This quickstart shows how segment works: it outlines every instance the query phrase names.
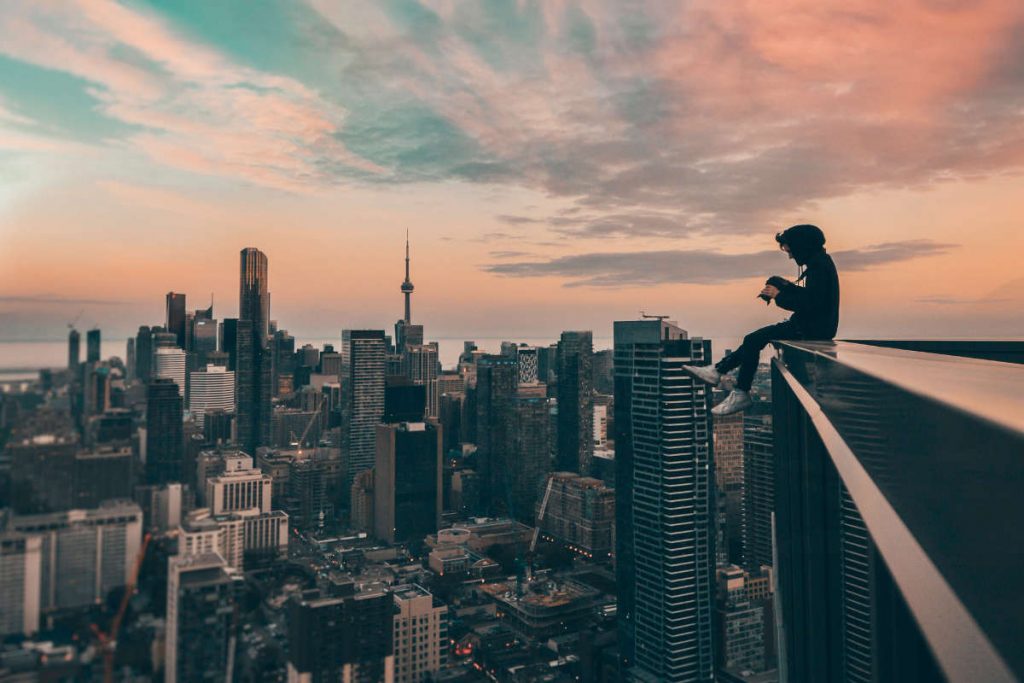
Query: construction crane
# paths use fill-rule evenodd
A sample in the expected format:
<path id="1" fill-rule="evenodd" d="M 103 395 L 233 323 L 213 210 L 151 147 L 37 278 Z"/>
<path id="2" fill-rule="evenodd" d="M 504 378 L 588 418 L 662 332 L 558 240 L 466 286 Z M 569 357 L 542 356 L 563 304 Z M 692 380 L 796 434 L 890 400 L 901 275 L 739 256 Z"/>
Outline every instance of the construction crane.
<path id="1" fill-rule="evenodd" d="M 84 313 L 84 308 L 67 324 L 67 329 L 74 329 L 75 325 Z"/>
<path id="2" fill-rule="evenodd" d="M 118 609 L 111 623 L 109 632 L 105 633 L 94 623 L 90 627 L 98 642 L 100 651 L 103 657 L 104 672 L 103 679 L 104 683 L 113 683 L 113 668 L 119 630 L 130 600 L 134 593 L 141 568 L 152 534 L 146 533 L 139 551 L 136 557 L 134 565 Z"/>
<path id="3" fill-rule="evenodd" d="M 536 523 L 530 546 L 529 553 L 531 556 L 535 553 L 540 531 L 540 527 L 545 515 L 554 480 L 553 477 L 549 476 L 541 505 L 539 509 L 537 517 L 535 521 Z"/>

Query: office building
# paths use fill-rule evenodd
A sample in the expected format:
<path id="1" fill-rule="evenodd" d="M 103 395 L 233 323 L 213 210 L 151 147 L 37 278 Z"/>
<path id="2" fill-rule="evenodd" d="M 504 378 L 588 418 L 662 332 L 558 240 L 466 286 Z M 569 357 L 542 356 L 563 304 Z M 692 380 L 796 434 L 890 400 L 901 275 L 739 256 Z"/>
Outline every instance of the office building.
<path id="1" fill-rule="evenodd" d="M 682 370 L 682 365 L 707 363 L 711 356 L 710 341 L 689 338 L 685 330 L 662 318 L 614 323 L 615 376 L 616 556 L 618 595 L 619 646 L 623 669 L 636 678 L 672 682 L 711 681 L 714 674 L 712 613 L 714 609 L 714 469 L 711 433 L 711 393 Z"/>
<path id="2" fill-rule="evenodd" d="M 76 329 L 72 328 L 68 334 L 68 369 L 73 371 L 77 369 L 80 362 L 80 334 Z"/>
<path id="3" fill-rule="evenodd" d="M 271 511 L 272 481 L 271 476 L 254 467 L 252 457 L 244 453 L 236 451 L 222 456 L 223 470 L 220 474 L 206 479 L 204 500 L 214 515 L 252 509 L 267 512 Z"/>
<path id="4" fill-rule="evenodd" d="M 352 580 L 332 574 L 321 588 L 306 591 L 290 599 L 287 607 L 288 635 L 288 680 L 312 683 L 326 683 L 340 681 L 391 683 L 395 681 L 393 646 L 394 598 L 387 592 L 376 588 L 357 592 Z"/>
<path id="5" fill-rule="evenodd" d="M 126 352 L 124 368 L 125 375 L 125 379 L 129 381 L 133 380 L 136 365 L 135 338 L 130 336 L 126 341 Z"/>
<path id="6" fill-rule="evenodd" d="M 13 635 L 33 636 L 40 626 L 42 567 L 41 553 L 42 537 L 15 532 L 0 532 L 0 638 Z"/>
<path id="7" fill-rule="evenodd" d="M 448 651 L 447 606 L 435 600 L 432 594 L 418 585 L 405 585 L 394 588 L 393 595 L 396 611 L 393 618 L 394 665 L 396 683 L 418 683 L 428 680 L 446 664 Z"/>
<path id="8" fill-rule="evenodd" d="M 228 358 L 227 367 L 229 371 L 236 371 L 237 345 L 237 318 L 227 318 L 220 322 L 218 333 L 218 348 L 222 351 L 228 354 Z"/>
<path id="9" fill-rule="evenodd" d="M 113 589 L 126 585 L 130 577 L 142 542 L 143 512 L 135 502 L 119 500 L 106 502 L 96 508 L 71 510 L 64 512 L 10 517 L 7 526 L 8 531 L 39 537 L 41 562 L 40 609 L 45 612 L 53 610 L 93 606 L 102 603 Z"/>
<path id="10" fill-rule="evenodd" d="M 197 555 L 212 552 L 218 553 L 230 568 L 240 571 L 253 561 L 259 562 L 282 557 L 287 553 L 289 520 L 287 514 L 279 509 L 263 513 L 254 508 L 217 515 L 212 514 L 209 508 L 199 508 L 189 512 L 181 524 L 179 532 L 179 555 Z"/>
<path id="11" fill-rule="evenodd" d="M 135 338 L 135 351 L 136 349 L 134 376 L 137 380 L 143 383 L 148 383 L 152 377 L 152 369 L 154 346 L 151 329 L 147 326 L 140 326 Z"/>
<path id="12" fill-rule="evenodd" d="M 352 530 L 372 533 L 374 529 L 374 469 L 369 469 L 357 473 L 351 489 L 351 497 L 350 526 Z"/>
<path id="13" fill-rule="evenodd" d="M 557 357 L 557 384 L 558 416 L 556 469 L 560 471 L 573 471 L 589 476 L 593 449 L 592 335 L 590 331 L 567 331 L 562 333 L 558 346 Z"/>
<path id="14" fill-rule="evenodd" d="M 744 525 L 745 504 L 744 497 L 744 417 L 742 413 L 715 418 L 713 427 L 716 485 L 724 500 L 725 513 L 724 548 L 719 548 L 719 552 L 730 563 L 738 564 L 743 563 Z"/>
<path id="15" fill-rule="evenodd" d="M 158 378 L 164 378 L 172 380 L 176 385 L 180 396 L 185 399 L 187 389 L 186 378 L 187 354 L 183 349 L 174 347 L 163 347 L 155 349 L 154 358 L 153 377 Z"/>
<path id="16" fill-rule="evenodd" d="M 342 373 L 342 354 L 332 351 L 324 351 L 320 356 L 320 362 L 319 373 L 337 378 Z"/>
<path id="17" fill-rule="evenodd" d="M 4 449 L 9 465 L 9 502 L 17 514 L 31 514 L 65 510 L 72 506 L 74 487 L 74 472 L 75 454 L 79 448 L 78 436 L 69 420 L 59 413 L 38 413 L 32 422 L 15 430 Z"/>
<path id="18" fill-rule="evenodd" d="M 169 292 L 166 296 L 165 330 L 175 336 L 177 346 L 182 349 L 187 349 L 186 332 L 186 315 L 185 311 L 186 303 L 186 298 L 184 294 L 180 293 Z"/>
<path id="19" fill-rule="evenodd" d="M 202 365 L 208 362 L 208 354 L 218 351 L 218 343 L 219 325 L 217 319 L 196 317 L 193 322 L 190 351 L 194 352 Z"/>
<path id="20" fill-rule="evenodd" d="M 86 362 L 91 363 L 95 363 L 101 361 L 101 331 L 95 328 L 87 331 L 87 349 Z"/>
<path id="21" fill-rule="evenodd" d="M 268 289 L 268 258 L 256 248 L 245 248 L 240 253 L 240 273 L 239 318 L 235 324 L 236 350 L 235 364 L 236 380 L 236 421 L 237 441 L 243 450 L 253 454 L 259 446 L 269 445 L 271 438 L 271 405 L 273 389 L 272 356 L 268 348 L 270 300 Z"/>
<path id="22" fill-rule="evenodd" d="M 478 359 L 475 395 L 477 459 L 481 481 L 480 500 L 493 512 L 507 512 L 511 494 L 509 473 L 513 458 L 513 447 L 515 436 L 514 404 L 516 400 L 518 372 L 514 360 L 498 355 L 484 355 Z"/>
<path id="23" fill-rule="evenodd" d="M 208 365 L 203 368 L 190 373 L 189 409 L 194 419 L 198 421 L 203 421 L 205 414 L 210 411 L 222 411 L 233 412 L 235 405 L 235 373 L 229 371 L 224 367 Z"/>
<path id="24" fill-rule="evenodd" d="M 511 460 L 507 463 L 508 495 L 507 504 L 509 514 L 520 521 L 532 524 L 546 476 L 551 470 L 551 457 L 552 443 L 549 412 L 549 400 L 542 397 L 524 396 L 520 393 L 513 402 Z"/>
<path id="25" fill-rule="evenodd" d="M 270 340 L 270 352 L 272 356 L 272 392 L 275 397 L 291 394 L 295 389 L 295 339 L 284 330 L 277 330 Z"/>
<path id="26" fill-rule="evenodd" d="M 428 344 L 414 345 L 407 345 L 402 359 L 404 374 L 415 384 L 424 387 L 426 400 L 426 413 L 428 417 L 437 417 L 439 396 L 437 379 L 439 372 L 438 349 L 437 342 Z"/>
<path id="27" fill-rule="evenodd" d="M 130 447 L 112 447 L 99 447 L 92 450 L 77 452 L 74 457 L 74 494 L 72 506 L 76 508 L 95 508 L 108 499 L 131 499 L 134 480 L 134 455 Z"/>
<path id="28" fill-rule="evenodd" d="M 376 427 L 381 421 L 384 409 L 387 344 L 383 330 L 344 330 L 342 339 L 343 353 L 342 394 L 345 431 L 345 450 L 348 459 L 345 479 L 343 487 L 347 495 L 357 472 L 374 467 L 376 448 Z"/>
<path id="29" fill-rule="evenodd" d="M 229 660 L 233 658 L 233 648 L 238 625 L 236 621 L 236 597 L 240 592 L 243 580 L 239 575 L 228 567 L 222 557 L 214 552 L 197 555 L 180 555 L 169 558 L 167 589 L 164 680 L 170 683 L 183 683 L 195 681 L 228 681 Z"/>
<path id="30" fill-rule="evenodd" d="M 182 398 L 175 383 L 169 379 L 157 377 L 150 382 L 147 389 L 146 436 L 145 440 L 146 450 L 145 461 L 146 483 L 155 485 L 183 481 L 184 453 L 184 439 Z"/>
<path id="31" fill-rule="evenodd" d="M 376 455 L 374 473 L 374 532 L 377 537 L 390 543 L 398 543 L 421 540 L 428 534 L 435 533 L 439 526 L 442 507 L 441 487 L 442 483 L 441 433 L 437 425 L 429 422 L 404 422 L 395 424 L 381 424 L 376 427 Z"/>
<path id="32" fill-rule="evenodd" d="M 744 568 L 751 572 L 757 572 L 761 567 L 773 565 L 772 516 L 774 509 L 774 448 L 771 415 L 746 417 L 744 428 L 744 501 L 743 552 Z"/>
<path id="33" fill-rule="evenodd" d="M 538 520 L 538 525 L 543 532 L 576 553 L 591 559 L 602 560 L 609 558 L 613 550 L 615 514 L 615 491 L 599 480 L 574 473 L 559 472 L 549 475 L 550 492 L 544 518 Z"/>

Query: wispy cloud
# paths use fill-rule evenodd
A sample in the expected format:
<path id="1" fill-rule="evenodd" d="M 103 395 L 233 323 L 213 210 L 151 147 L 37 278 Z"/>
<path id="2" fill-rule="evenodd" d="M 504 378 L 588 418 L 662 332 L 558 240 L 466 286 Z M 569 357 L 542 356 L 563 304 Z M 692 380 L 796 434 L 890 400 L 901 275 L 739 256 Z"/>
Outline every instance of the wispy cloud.
<path id="1" fill-rule="evenodd" d="M 615 287 L 644 286 L 667 284 L 716 284 L 749 278 L 753 275 L 769 273 L 780 267 L 779 251 L 766 251 L 744 254 L 728 254 L 707 250 L 665 250 L 661 251 L 595 253 L 573 255 L 542 261 L 491 264 L 483 267 L 486 272 L 513 277 L 557 277 L 567 280 L 565 286 Z M 859 271 L 882 265 L 945 252 L 957 246 L 924 240 L 875 245 L 860 249 L 838 251 L 833 256 L 840 270 Z"/>
<path id="2" fill-rule="evenodd" d="M 127 305 L 135 302 L 124 300 L 73 298 L 63 297 L 49 294 L 31 295 L 6 295 L 0 294 L 0 303 L 15 304 L 52 305 L 114 306 Z"/>

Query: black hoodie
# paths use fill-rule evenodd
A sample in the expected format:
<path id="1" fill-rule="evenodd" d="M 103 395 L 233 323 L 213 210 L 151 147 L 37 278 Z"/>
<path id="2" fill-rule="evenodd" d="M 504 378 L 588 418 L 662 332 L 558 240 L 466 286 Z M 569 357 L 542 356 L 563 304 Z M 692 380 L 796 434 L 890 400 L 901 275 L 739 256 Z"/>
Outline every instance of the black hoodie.
<path id="1" fill-rule="evenodd" d="M 804 281 L 804 286 L 792 283 L 783 286 L 775 299 L 778 307 L 795 312 L 790 321 L 798 327 L 806 339 L 832 340 L 837 332 L 839 316 L 839 283 L 837 271 L 833 261 L 824 248 L 825 238 L 820 229 L 812 225 L 797 225 L 776 236 L 777 241 L 788 246 L 795 261 L 806 269 L 800 279 Z"/>

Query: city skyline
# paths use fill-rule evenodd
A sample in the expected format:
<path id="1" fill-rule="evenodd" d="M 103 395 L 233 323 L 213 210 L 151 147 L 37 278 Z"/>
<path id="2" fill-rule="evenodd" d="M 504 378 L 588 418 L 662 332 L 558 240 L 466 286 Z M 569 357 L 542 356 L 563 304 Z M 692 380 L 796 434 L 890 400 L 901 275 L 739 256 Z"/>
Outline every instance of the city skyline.
<path id="1" fill-rule="evenodd" d="M 256 245 L 274 260 L 276 316 L 301 338 L 334 337 L 341 328 L 385 327 L 375 312 L 396 309 L 403 232 L 410 230 L 416 266 L 417 320 L 428 321 L 436 337 L 553 336 L 563 328 L 603 330 L 641 310 L 672 314 L 685 326 L 719 338 L 778 318 L 752 297 L 766 275 L 794 273 L 770 237 L 791 222 L 822 224 L 845 282 L 841 337 L 1020 337 L 1021 280 L 1012 257 L 1024 244 L 1019 203 L 1020 137 L 1011 114 L 1022 102 L 1013 36 L 1024 21 L 1024 9 L 1007 0 L 982 3 L 892 8 L 866 1 L 845 15 L 796 1 L 778 13 L 727 3 L 691 3 L 679 14 L 653 3 L 629 11 L 604 3 L 516 6 L 412 3 L 400 7 L 267 3 L 247 14 L 248 32 L 234 30 L 231 5 L 183 9 L 79 3 L 57 6 L 7 4 L 0 16 L 6 40 L 0 49 L 0 142 L 7 184 L 0 198 L 0 303 L 5 339 L 61 339 L 65 324 L 84 309 L 83 323 L 128 335 L 135 320 L 161 320 L 159 298 L 171 290 L 205 302 L 212 291 L 224 316 L 234 315 L 232 262 L 241 247 Z"/>

